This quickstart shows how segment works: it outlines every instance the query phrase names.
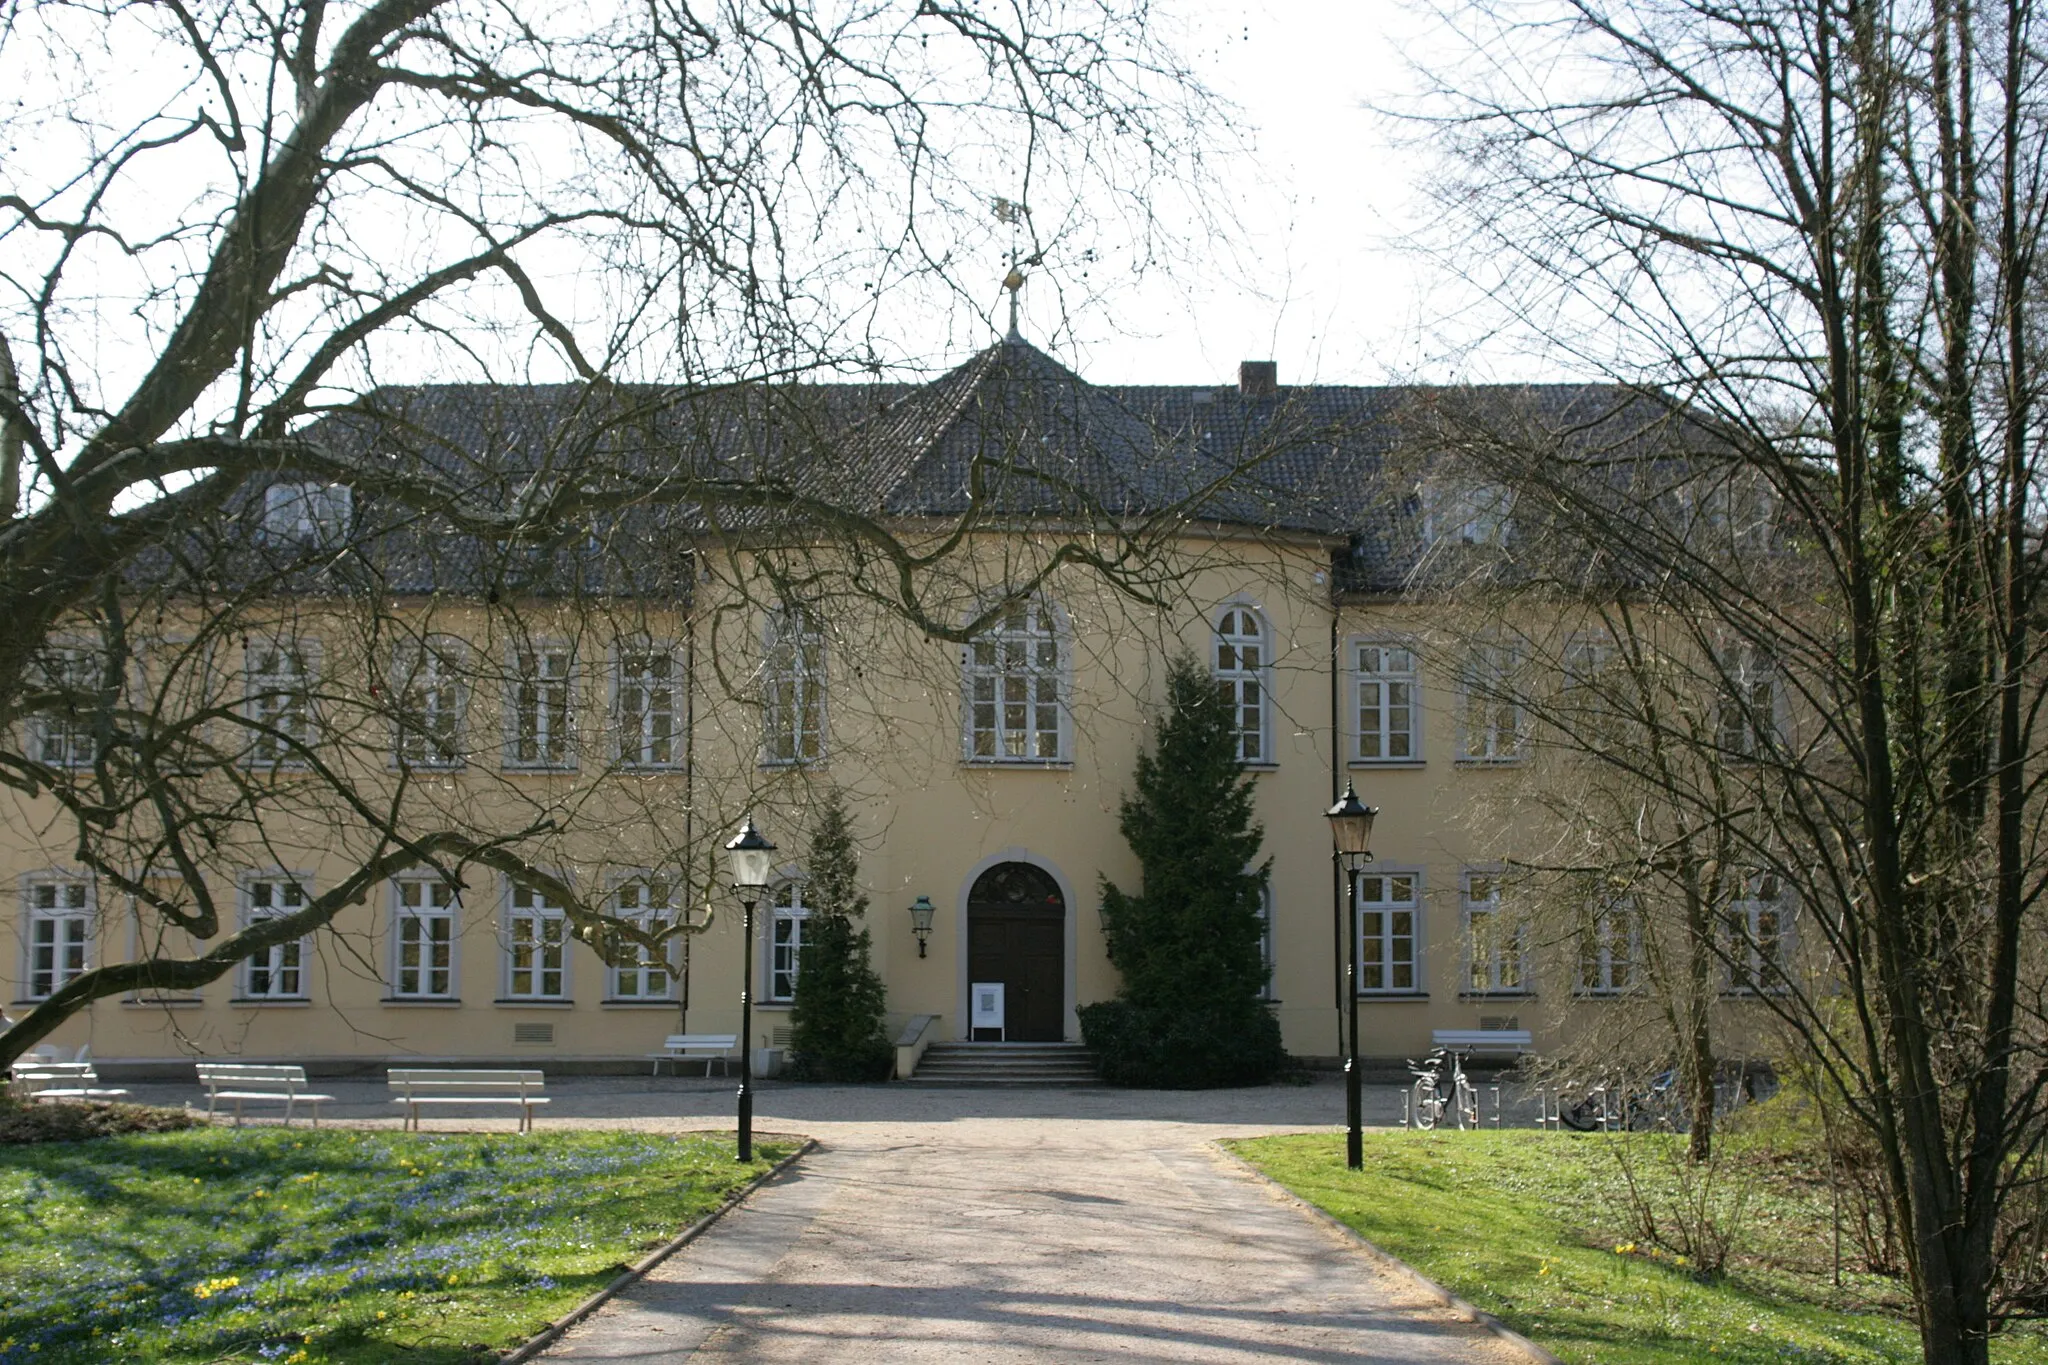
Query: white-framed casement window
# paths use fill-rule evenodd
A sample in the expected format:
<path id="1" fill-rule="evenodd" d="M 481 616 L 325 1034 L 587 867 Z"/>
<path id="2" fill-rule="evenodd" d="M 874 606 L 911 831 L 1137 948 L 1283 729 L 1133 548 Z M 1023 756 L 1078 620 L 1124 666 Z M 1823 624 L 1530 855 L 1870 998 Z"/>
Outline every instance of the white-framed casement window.
<path id="1" fill-rule="evenodd" d="M 1527 927 L 1512 916 L 1512 911 L 1503 904 L 1501 877 L 1493 872 L 1467 871 L 1462 877 L 1461 902 L 1466 958 L 1465 993 L 1475 995 L 1502 994 L 1520 995 L 1530 993 Z"/>
<path id="2" fill-rule="evenodd" d="M 29 879 L 24 887 L 25 917 L 24 999 L 35 1000 L 46 998 L 87 969 L 90 961 L 89 947 L 95 921 L 93 885 L 85 879 L 56 876 L 40 876 Z"/>
<path id="3" fill-rule="evenodd" d="M 988 629 L 974 639 L 963 652 L 963 693 L 966 703 L 965 757 L 972 763 L 1039 763 L 1063 761 L 1067 758 L 1063 643 L 1056 613 L 1047 602 L 1035 601 L 1012 606 Z"/>
<path id="4" fill-rule="evenodd" d="M 314 741 L 314 699 L 319 651 L 317 640 L 281 638 L 249 641 L 245 654 L 245 688 L 243 714 L 250 728 L 246 757 L 249 765 L 264 767 L 296 766 L 304 762 L 303 750 Z"/>
<path id="5" fill-rule="evenodd" d="M 1423 989 L 1420 971 L 1422 940 L 1418 874 L 1409 871 L 1369 871 L 1359 877 L 1360 977 L 1357 988 L 1361 994 L 1421 994 Z"/>
<path id="6" fill-rule="evenodd" d="M 1769 753 L 1778 739 L 1778 668 L 1767 649 L 1745 642 L 1724 647 L 1715 656 L 1718 691 L 1716 702 L 1716 742 L 1724 757 L 1740 761 L 1754 760 Z"/>
<path id="7" fill-rule="evenodd" d="M 242 964 L 241 994 L 247 1000 L 298 1000 L 308 998 L 308 938 L 301 937 L 260 950 Z M 304 909 L 310 897 L 302 879 L 285 875 L 258 875 L 245 878 L 242 883 L 242 918 L 245 927 L 260 921 L 290 915 Z"/>
<path id="8" fill-rule="evenodd" d="M 1418 667 L 1415 650 L 1406 643 L 1362 640 L 1353 646 L 1356 737 L 1353 757 L 1358 762 L 1410 763 L 1421 758 Z"/>
<path id="9" fill-rule="evenodd" d="M 57 645 L 39 653 L 32 668 L 36 688 L 49 694 L 48 704 L 38 706 L 28 719 L 28 751 L 35 761 L 55 767 L 91 767 L 97 750 L 94 721 L 96 693 L 100 685 L 103 668 L 96 651 L 84 645 Z"/>
<path id="10" fill-rule="evenodd" d="M 1577 951 L 1576 994 L 1591 996 L 1619 995 L 1636 986 L 1641 949 L 1639 917 L 1632 902 L 1624 900 L 1590 906 L 1578 939 Z"/>
<path id="11" fill-rule="evenodd" d="M 435 635 L 423 641 L 402 647 L 394 660 L 392 682 L 394 709 L 394 757 L 399 764 L 412 768 L 455 769 L 465 764 L 467 646 L 460 639 Z"/>
<path id="12" fill-rule="evenodd" d="M 1451 474 L 1428 482 L 1422 490 L 1424 536 L 1427 543 L 1475 546 L 1504 546 L 1512 533 L 1513 491 L 1501 484 Z"/>
<path id="13" fill-rule="evenodd" d="M 1582 744 L 1609 742 L 1617 736 L 1622 712 L 1614 695 L 1616 684 L 1623 681 L 1616 667 L 1617 650 L 1611 637 L 1601 631 L 1575 633 L 1567 639 L 1561 658 L 1561 693 L 1557 703 L 1560 723 L 1572 741 Z"/>
<path id="14" fill-rule="evenodd" d="M 1265 623 L 1257 612 L 1247 606 L 1227 606 L 1217 618 L 1213 646 L 1213 674 L 1231 710 L 1238 761 L 1247 764 L 1270 764 L 1268 684 L 1270 659 Z"/>
<path id="15" fill-rule="evenodd" d="M 510 654 L 505 700 L 506 712 L 505 767 L 528 769 L 566 769 L 574 766 L 573 650 L 568 645 L 537 642 L 514 647 Z"/>
<path id="16" fill-rule="evenodd" d="M 673 997 L 674 977 L 669 968 L 670 956 L 666 949 L 654 952 L 637 942 L 614 942 L 609 971 L 608 998 L 617 1001 L 666 1001 Z M 680 889 L 672 877 L 651 872 L 635 874 L 618 883 L 613 892 L 613 915 L 648 933 L 658 933 L 675 925 L 681 916 Z"/>
<path id="17" fill-rule="evenodd" d="M 784 1003 L 793 1000 L 805 936 L 805 927 L 812 910 L 804 901 L 802 881 L 791 879 L 777 887 L 773 895 L 769 927 L 768 978 L 765 999 Z"/>
<path id="18" fill-rule="evenodd" d="M 1470 763 L 1505 763 L 1518 761 L 1524 756 L 1525 716 L 1517 694 L 1523 664 L 1519 652 L 1508 644 L 1475 644 L 1468 652 L 1460 672 L 1459 761 Z"/>
<path id="19" fill-rule="evenodd" d="M 567 920 L 563 907 L 540 890 L 515 884 L 508 888 L 506 920 L 505 996 L 511 1000 L 561 1000 L 567 998 L 566 942 Z"/>
<path id="20" fill-rule="evenodd" d="M 790 606 L 770 614 L 765 625 L 763 681 L 763 762 L 774 766 L 819 762 L 826 754 L 826 666 L 825 637 L 814 614 L 802 608 Z"/>
<path id="21" fill-rule="evenodd" d="M 352 491 L 347 485 L 310 482 L 272 484 L 266 490 L 263 524 L 265 538 L 279 542 L 334 545 L 342 543 L 349 533 L 353 516 Z"/>
<path id="22" fill-rule="evenodd" d="M 1789 990 L 1793 923 L 1791 906 L 1779 878 L 1766 872 L 1746 877 L 1740 898 L 1730 904 L 1724 918 L 1725 991 L 1732 994 L 1778 994 Z"/>
<path id="23" fill-rule="evenodd" d="M 402 876 L 393 881 L 394 926 L 393 933 L 393 996 L 402 999 L 454 999 L 455 991 L 456 920 L 459 910 L 457 888 L 442 878 L 430 874 Z"/>
<path id="24" fill-rule="evenodd" d="M 676 646 L 665 642 L 642 642 L 620 645 L 615 656 L 614 694 L 618 760 L 623 767 L 638 769 L 667 769 L 681 766 L 683 755 L 683 719 L 681 677 Z"/>

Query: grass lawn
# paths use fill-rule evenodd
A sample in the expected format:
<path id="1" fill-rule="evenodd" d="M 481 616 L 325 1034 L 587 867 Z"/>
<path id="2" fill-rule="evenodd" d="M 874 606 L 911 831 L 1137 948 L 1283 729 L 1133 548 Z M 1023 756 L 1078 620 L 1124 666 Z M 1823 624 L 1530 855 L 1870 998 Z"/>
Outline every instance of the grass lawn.
<path id="1" fill-rule="evenodd" d="M 272 1128 L 187 1131 L 0 1149 L 0 1362 L 206 1361 L 387 1362 L 439 1365 L 485 1360 L 530 1336 L 789 1151 L 790 1144 L 762 1143 L 753 1166 L 737 1164 L 729 1136 L 551 1132 L 534 1135 L 444 1135 Z"/>
<path id="2" fill-rule="evenodd" d="M 1468 1133 L 1368 1132 L 1363 1173 L 1345 1169 L 1342 1134 L 1287 1136 L 1228 1144 L 1272 1179 L 1574 1365 L 1674 1365 L 1678 1362 L 1918 1362 L 1918 1340 L 1895 1280 L 1847 1273 L 1839 1290 L 1832 1278 L 1832 1216 L 1828 1197 L 1804 1161 L 1786 1162 L 1782 1151 L 1735 1156 L 1732 1167 L 1747 1184 L 1738 1253 L 1721 1279 L 1706 1283 L 1666 1253 L 1630 1242 L 1623 1182 L 1612 1146 L 1620 1137 L 1527 1131 Z M 2048 1365 L 2048 1338 L 2028 1329 L 1994 1341 L 1993 1359 L 2003 1365 Z M 1652 1180 L 1663 1163 L 1642 1160 L 1637 1171 Z M 1634 1143 L 1670 1143 L 1674 1138 L 1637 1135 Z M 1725 1140 L 1739 1154 L 1740 1134 Z"/>

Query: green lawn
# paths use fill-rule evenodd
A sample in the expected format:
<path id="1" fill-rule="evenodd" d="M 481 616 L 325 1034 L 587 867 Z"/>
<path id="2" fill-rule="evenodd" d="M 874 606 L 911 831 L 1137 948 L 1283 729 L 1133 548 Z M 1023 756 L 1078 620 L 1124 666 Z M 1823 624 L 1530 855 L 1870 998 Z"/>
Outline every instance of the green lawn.
<path id="1" fill-rule="evenodd" d="M 1228 1144 L 1271 1178 L 1574 1365 L 1674 1365 L 1678 1362 L 1918 1362 L 1918 1342 L 1896 1281 L 1850 1273 L 1839 1290 L 1833 1285 L 1832 1217 L 1827 1197 L 1804 1162 L 1788 1162 L 1781 1151 L 1734 1164 L 1750 1180 L 1739 1253 L 1725 1276 L 1709 1284 L 1665 1253 L 1630 1241 L 1614 1137 L 1508 1131 L 1473 1133 L 1368 1132 L 1363 1173 L 1345 1169 L 1342 1134 L 1276 1137 Z M 1994 1342 L 1993 1359 L 2005 1365 L 2048 1365 L 2048 1340 L 2030 1330 Z M 1659 1162 L 1637 1165 L 1653 1180 Z M 1673 1141 L 1637 1136 L 1636 1144 Z"/>
<path id="2" fill-rule="evenodd" d="M 139 1361 L 403 1362 L 438 1365 L 485 1360 L 530 1336 L 788 1152 L 790 1144 L 760 1143 L 754 1165 L 736 1164 L 729 1136 L 554 1132 L 537 1135 L 429 1135 L 273 1128 L 215 1129 L 0 1149 L 0 1363 Z"/>

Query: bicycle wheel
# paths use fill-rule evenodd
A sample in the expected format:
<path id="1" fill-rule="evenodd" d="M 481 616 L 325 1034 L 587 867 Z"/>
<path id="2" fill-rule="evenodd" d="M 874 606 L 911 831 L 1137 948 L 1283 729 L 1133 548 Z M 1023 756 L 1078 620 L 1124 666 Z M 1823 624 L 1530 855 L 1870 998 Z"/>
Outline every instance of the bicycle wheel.
<path id="1" fill-rule="evenodd" d="M 1411 1113 L 1414 1126 L 1419 1129 L 1428 1130 L 1436 1126 L 1440 1107 L 1434 1084 L 1427 1077 L 1414 1082 L 1411 1095 Z"/>
<path id="2" fill-rule="evenodd" d="M 1566 1128 L 1580 1132 L 1592 1132 L 1600 1130 L 1602 1114 L 1598 1102 L 1590 1097 L 1584 1097 L 1569 1103 L 1560 1100 L 1557 1112 L 1558 1121 Z"/>
<path id="3" fill-rule="evenodd" d="M 1456 1119 L 1455 1126 L 1460 1129 L 1470 1128 L 1476 1131 L 1479 1127 L 1478 1094 L 1475 1087 L 1461 1074 L 1456 1079 L 1452 1102 L 1455 1106 Z"/>

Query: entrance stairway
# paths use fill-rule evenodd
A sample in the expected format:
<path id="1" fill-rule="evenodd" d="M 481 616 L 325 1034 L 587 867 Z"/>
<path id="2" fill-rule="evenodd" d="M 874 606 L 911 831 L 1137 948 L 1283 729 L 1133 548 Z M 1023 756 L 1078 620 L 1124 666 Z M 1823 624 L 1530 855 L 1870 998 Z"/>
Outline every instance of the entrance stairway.
<path id="1" fill-rule="evenodd" d="M 913 1083 L 936 1085 L 982 1085 L 1064 1087 L 1101 1085 L 1088 1050 L 1079 1043 L 977 1043 L 956 1042 L 931 1044 L 910 1079 Z"/>

